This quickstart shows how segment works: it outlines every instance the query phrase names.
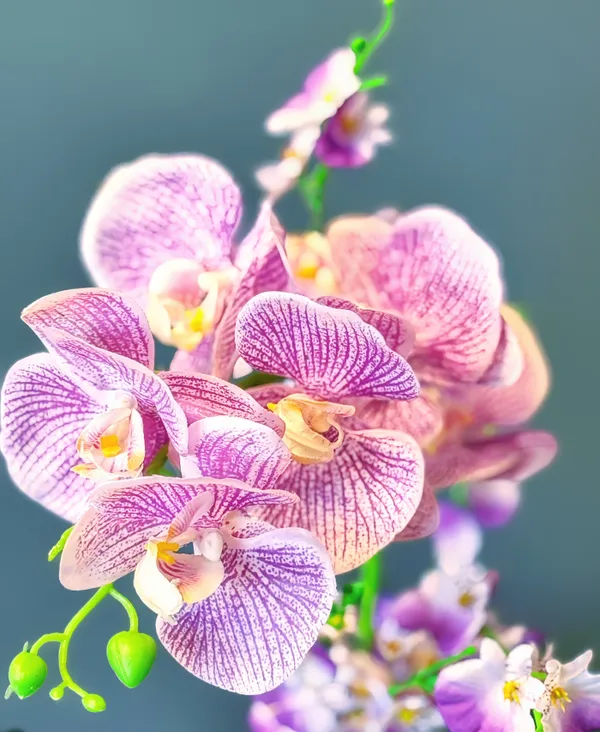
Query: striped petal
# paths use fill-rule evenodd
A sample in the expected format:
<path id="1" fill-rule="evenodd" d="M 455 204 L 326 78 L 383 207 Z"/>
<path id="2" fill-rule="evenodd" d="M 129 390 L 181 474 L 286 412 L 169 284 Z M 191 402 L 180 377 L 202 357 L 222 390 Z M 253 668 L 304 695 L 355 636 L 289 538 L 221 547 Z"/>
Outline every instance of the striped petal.
<path id="1" fill-rule="evenodd" d="M 449 211 L 434 207 L 419 209 L 400 216 L 392 224 L 379 217 L 345 217 L 331 224 L 327 234 L 344 295 L 372 307 L 395 312 L 415 326 L 416 342 L 411 361 L 417 373 L 431 380 L 475 382 L 490 368 L 501 334 L 500 306 L 502 301 L 503 288 L 498 259 L 491 247 L 477 235 L 463 219 Z"/>
<path id="2" fill-rule="evenodd" d="M 64 586 L 72 590 L 90 589 L 113 581 L 133 571 L 144 555 L 148 541 L 165 535 L 173 523 L 176 527 L 176 534 L 183 533 L 192 520 L 198 520 L 199 509 L 198 496 L 202 497 L 200 508 L 212 523 L 219 523 L 228 512 L 245 510 L 250 507 L 295 500 L 283 491 L 256 490 L 236 480 L 221 481 L 203 478 L 190 479 L 168 478 L 153 476 L 121 481 L 101 487 L 90 497 L 90 507 L 77 523 L 64 548 L 61 561 L 60 578 Z"/>
<path id="3" fill-rule="evenodd" d="M 231 241 L 241 215 L 241 194 L 229 173 L 216 161 L 200 155 L 151 155 L 115 169 L 107 178 L 91 204 L 82 229 L 80 243 L 83 260 L 95 284 L 132 293 L 144 305 L 150 280 L 158 266 L 175 258 L 190 259 L 200 262 L 206 269 L 215 269 L 228 258 Z"/>
<path id="4" fill-rule="evenodd" d="M 288 269 L 284 246 L 285 232 L 273 213 L 270 204 L 264 203 L 253 228 L 242 243 L 236 260 L 242 271 L 240 278 L 229 298 L 226 309 L 215 333 L 213 363 L 213 373 L 224 379 L 230 379 L 237 357 L 235 334 L 237 318 L 244 305 L 255 295 L 269 291 L 282 291 L 288 289 L 291 281 L 291 274 Z"/>
<path id="5" fill-rule="evenodd" d="M 188 439 L 186 418 L 183 411 L 175 400 L 166 383 L 149 369 L 132 360 L 96 347 L 64 332 L 53 328 L 40 328 L 38 334 L 50 351 L 68 368 L 74 379 L 78 381 L 82 387 L 95 393 L 122 391 L 132 395 L 137 400 L 140 411 L 158 414 L 176 450 L 181 453 L 186 453 Z"/>
<path id="6" fill-rule="evenodd" d="M 48 354 L 37 354 L 17 362 L 8 372 L 2 388 L 1 431 L 1 447 L 11 477 L 19 489 L 51 511 L 72 522 L 79 517 L 89 493 L 95 487 L 94 483 L 76 474 L 71 469 L 80 462 L 76 447 L 77 440 L 88 423 L 103 410 L 103 406 L 79 388 L 69 377 L 68 373 L 58 368 Z"/>
<path id="7" fill-rule="evenodd" d="M 177 402 L 182 408 L 190 424 L 207 417 L 220 416 L 231 416 L 243 418 L 270 428 L 279 434 L 283 434 L 284 428 L 282 421 L 271 412 L 265 409 L 247 392 L 232 384 L 213 376 L 198 374 L 174 372 L 161 373 L 161 378 L 165 381 Z"/>
<path id="8" fill-rule="evenodd" d="M 336 591 L 334 576 L 325 550 L 309 533 L 298 529 L 269 530 L 247 539 L 236 539 L 234 546 L 228 546 L 221 557 L 226 571 L 224 580 L 216 592 L 203 601 L 183 608 L 172 626 L 159 619 L 157 623 L 158 636 L 165 647 L 182 666 L 199 678 L 218 687 L 241 694 L 259 694 L 275 688 L 294 672 L 316 640 L 320 629 L 327 620 Z"/>
<path id="9" fill-rule="evenodd" d="M 208 373 L 212 372 L 213 346 L 214 339 L 212 334 L 208 334 L 194 350 L 190 351 L 182 350 L 178 350 L 172 360 L 170 366 L 170 371 L 181 372 Z"/>
<path id="10" fill-rule="evenodd" d="M 121 293 L 95 288 L 88 288 L 58 292 L 39 299 L 24 310 L 21 317 L 43 340 L 42 334 L 45 329 L 55 328 L 92 345 L 131 359 L 151 369 L 154 365 L 154 342 L 146 317 L 139 305 L 135 301 Z"/>
<path id="11" fill-rule="evenodd" d="M 383 430 L 346 431 L 343 445 L 336 451 L 332 462 L 305 465 L 294 462 L 279 481 L 278 487 L 296 494 L 300 500 L 295 505 L 265 508 L 261 513 L 265 520 L 277 526 L 298 526 L 313 532 L 326 547 L 332 558 L 336 574 L 348 571 L 360 565 L 389 543 L 406 527 L 418 508 L 423 490 L 423 465 L 421 452 L 413 439 L 402 433 Z"/>
<path id="12" fill-rule="evenodd" d="M 203 419 L 191 425 L 188 455 L 181 458 L 182 475 L 189 477 L 233 478 L 244 482 L 257 488 L 274 488 L 279 478 L 291 462 L 291 455 L 280 437 L 270 428 L 241 418 L 228 416 L 217 416 Z"/>
<path id="13" fill-rule="evenodd" d="M 404 359 L 387 346 L 383 336 L 353 311 L 329 308 L 300 295 L 267 293 L 253 298 L 241 311 L 237 321 L 236 339 L 238 350 L 243 359 L 256 369 L 292 378 L 307 391 L 324 398 L 367 396 L 394 399 L 410 399 L 417 396 L 419 387 L 411 368 Z"/>

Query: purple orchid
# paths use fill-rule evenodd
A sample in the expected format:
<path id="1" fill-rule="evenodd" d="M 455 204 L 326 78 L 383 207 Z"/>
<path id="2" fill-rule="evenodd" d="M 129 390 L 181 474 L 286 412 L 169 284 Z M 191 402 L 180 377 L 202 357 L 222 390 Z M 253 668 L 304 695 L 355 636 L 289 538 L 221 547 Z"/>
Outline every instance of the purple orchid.
<path id="1" fill-rule="evenodd" d="M 170 440 L 176 451 L 185 452 L 188 442 L 188 431 L 185 416 L 166 383 L 154 373 L 154 343 L 143 313 L 134 301 L 118 293 L 97 289 L 70 290 L 45 297 L 25 309 L 22 317 L 48 348 L 49 353 L 33 355 L 18 362 L 8 372 L 2 390 L 1 434 L 2 448 L 11 477 L 23 492 L 63 518 L 76 520 L 95 482 L 137 476 Z"/>
<path id="2" fill-rule="evenodd" d="M 331 167 L 360 167 L 371 161 L 374 157 L 378 146 L 388 144 L 392 141 L 392 135 L 385 127 L 389 114 L 389 109 L 383 104 L 371 104 L 367 92 L 358 92 L 344 102 L 344 103 L 326 124 L 316 144 L 315 154 L 322 162 Z"/>
<path id="3" fill-rule="evenodd" d="M 245 302 L 260 291 L 286 289 L 290 277 L 282 255 L 284 234 L 268 203 L 264 204 L 253 228 L 232 256 L 232 242 L 242 211 L 241 194 L 229 173 L 215 161 L 199 155 L 152 155 L 115 169 L 108 177 L 90 206 L 81 234 L 81 250 L 85 264 L 95 284 L 117 289 L 133 296 L 146 311 L 152 331 L 159 340 L 179 349 L 172 367 L 177 370 L 209 371 L 228 379 L 234 367 L 233 336 L 237 314 Z"/>
<path id="4" fill-rule="evenodd" d="M 544 692 L 544 684 L 532 675 L 534 647 L 529 645 L 520 645 L 506 656 L 501 647 L 493 640 L 485 638 L 481 642 L 480 657 L 461 661 L 442 670 L 436 684 L 434 697 L 437 706 L 450 732 L 478 732 L 489 729 L 499 732 L 534 732 L 535 725 L 531 712 Z"/>
<path id="5" fill-rule="evenodd" d="M 333 116 L 346 100 L 359 90 L 361 82 L 354 72 L 357 57 L 350 48 L 341 48 L 331 53 L 326 60 L 313 69 L 306 78 L 302 91 L 288 100 L 282 107 L 274 112 L 266 121 L 267 131 L 272 134 L 285 134 L 308 128 L 319 128 L 322 123 Z"/>
<path id="6" fill-rule="evenodd" d="M 355 407 L 347 401 L 360 398 L 398 400 L 414 398 L 418 393 L 418 385 L 409 366 L 390 344 L 399 348 L 406 335 L 400 321 L 392 316 L 372 311 L 359 314 L 351 309 L 331 308 L 298 295 L 268 293 L 254 297 L 239 314 L 236 335 L 238 351 L 244 360 L 255 368 L 288 377 L 292 383 L 257 388 L 251 391 L 259 403 L 268 406 L 285 424 L 284 440 L 294 459 L 277 486 L 295 493 L 300 499 L 297 504 L 264 510 L 265 519 L 277 526 L 297 525 L 314 532 L 331 553 L 337 574 L 357 567 L 393 539 L 407 524 L 416 512 L 422 496 L 423 467 L 422 456 L 414 440 L 404 433 L 385 429 L 370 430 L 353 418 Z"/>
<path id="7" fill-rule="evenodd" d="M 417 631 L 427 631 L 435 640 L 442 655 L 451 655 L 462 650 L 476 639 L 487 618 L 487 608 L 493 583 L 492 577 L 476 560 L 482 541 L 481 532 L 476 520 L 466 511 L 450 504 L 442 503 L 440 507 L 440 525 L 433 537 L 437 568 L 427 573 L 423 578 L 418 588 L 403 593 L 396 599 L 388 613 L 404 630 Z"/>
<path id="8" fill-rule="evenodd" d="M 548 675 L 544 681 L 545 691 L 536 706 L 541 713 L 544 732 L 593 732 L 600 728 L 600 676 L 589 673 L 588 668 L 592 658 L 592 651 L 588 651 L 565 665 L 552 658 L 546 664 L 545 669 Z"/>
<path id="9" fill-rule="evenodd" d="M 182 462 L 183 473 L 207 476 L 178 478 L 142 477 L 100 487 L 90 498 L 88 510 L 76 525 L 63 550 L 60 574 L 63 585 L 76 591 L 100 586 L 133 572 L 135 588 L 143 601 L 158 614 L 157 632 L 164 646 L 182 666 L 198 677 L 222 688 L 244 694 L 262 693 L 282 683 L 300 664 L 329 615 L 335 593 L 335 580 L 326 551 L 308 532 L 293 528 L 277 529 L 252 515 L 261 507 L 298 501 L 294 495 L 273 489 L 290 461 L 290 453 L 275 432 L 269 428 L 237 417 L 210 417 L 192 425 L 188 459 Z M 192 543 L 194 554 L 178 553 L 180 548 Z"/>
<path id="10" fill-rule="evenodd" d="M 271 202 L 274 202 L 294 187 L 305 168 L 315 148 L 320 132 L 319 127 L 310 127 L 300 130 L 293 135 L 281 152 L 280 160 L 268 163 L 258 168 L 255 172 L 256 180 Z"/>

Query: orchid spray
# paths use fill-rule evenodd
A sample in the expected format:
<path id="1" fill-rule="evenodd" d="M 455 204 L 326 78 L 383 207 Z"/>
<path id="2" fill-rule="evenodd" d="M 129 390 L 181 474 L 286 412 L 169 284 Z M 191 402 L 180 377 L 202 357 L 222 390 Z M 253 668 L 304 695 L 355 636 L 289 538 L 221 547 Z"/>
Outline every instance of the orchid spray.
<path id="1" fill-rule="evenodd" d="M 75 682 L 69 663 L 69 648 L 80 623 L 108 598 L 123 606 L 128 626 L 107 641 L 107 660 L 122 684 L 134 689 L 148 676 L 157 654 L 155 636 L 140 631 L 136 608 L 114 583 L 131 574 L 137 598 L 156 614 L 156 637 L 176 661 L 198 678 L 223 689 L 253 696 L 248 723 L 254 732 L 428 732 L 591 731 L 600 728 L 600 678 L 588 672 L 591 651 L 563 665 L 537 631 L 503 624 L 491 608 L 499 577 L 478 561 L 485 528 L 504 526 L 518 509 L 523 482 L 552 462 L 557 449 L 553 435 L 527 426 L 550 389 L 549 367 L 530 320 L 506 300 L 498 254 L 461 216 L 438 206 L 347 215 L 325 224 L 325 193 L 333 168 L 361 168 L 391 141 L 387 107 L 375 98 L 389 82 L 386 75 L 368 75 L 372 60 L 394 25 L 394 0 L 383 0 L 378 28 L 334 50 L 308 74 L 298 91 L 266 119 L 267 133 L 287 138 L 280 159 L 255 171 L 265 195 L 253 227 L 240 239 L 242 195 L 233 177 L 219 162 L 199 154 L 148 155 L 110 171 L 84 216 L 80 250 L 94 287 L 49 294 L 26 308 L 21 317 L 40 339 L 44 351 L 13 364 L 2 387 L 1 446 L 11 477 L 22 492 L 71 524 L 50 552 L 49 560 L 60 559 L 59 580 L 70 591 L 94 591 L 62 629 L 45 634 L 17 654 L 10 665 L 7 696 L 29 697 L 43 687 L 49 670 L 41 652 L 57 644 L 60 682 L 48 691 L 56 702 L 70 689 L 91 713 L 105 710 L 106 700 Z M 393 596 L 380 592 L 381 553 L 390 543 L 430 537 L 434 566 L 415 586 Z M 296 189 L 310 214 L 307 232 L 287 233 L 273 211 L 278 199 Z M 175 350 L 169 370 L 155 370 L 155 338 Z M 335 575 L 356 569 L 355 581 L 337 588 Z"/>

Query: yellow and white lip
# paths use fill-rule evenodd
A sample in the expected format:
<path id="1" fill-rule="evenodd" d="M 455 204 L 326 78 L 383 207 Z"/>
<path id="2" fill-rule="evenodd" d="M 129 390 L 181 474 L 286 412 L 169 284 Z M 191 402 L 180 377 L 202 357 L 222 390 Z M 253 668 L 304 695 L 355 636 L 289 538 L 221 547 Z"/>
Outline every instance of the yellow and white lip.
<path id="1" fill-rule="evenodd" d="M 315 400 L 303 394 L 290 394 L 276 404 L 272 403 L 267 405 L 272 412 L 282 419 L 285 425 L 283 440 L 296 462 L 303 464 L 313 464 L 331 462 L 335 452 L 343 443 L 344 433 L 337 418 L 352 416 L 355 410 L 353 406 Z M 332 441 L 325 436 L 333 427 L 337 435 Z"/>

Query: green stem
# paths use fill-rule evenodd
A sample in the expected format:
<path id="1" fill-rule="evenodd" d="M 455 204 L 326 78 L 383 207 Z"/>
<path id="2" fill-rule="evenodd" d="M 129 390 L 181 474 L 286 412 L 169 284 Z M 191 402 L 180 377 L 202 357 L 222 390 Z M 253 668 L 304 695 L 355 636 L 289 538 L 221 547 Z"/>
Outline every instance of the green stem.
<path id="1" fill-rule="evenodd" d="M 374 634 L 373 623 L 377 600 L 380 579 L 381 563 L 380 555 L 376 554 L 364 564 L 360 568 L 359 572 L 363 586 L 362 593 L 359 605 L 358 628 L 358 636 L 362 646 L 366 649 L 372 649 Z"/>
<path id="2" fill-rule="evenodd" d="M 113 588 L 113 584 L 107 584 L 97 590 L 95 594 L 85 603 L 69 622 L 63 632 L 64 638 L 59 645 L 58 660 L 59 669 L 63 682 L 62 686 L 70 689 L 82 698 L 87 695 L 87 692 L 74 682 L 68 670 L 67 666 L 68 654 L 70 642 L 75 631 L 84 619 L 96 608 L 98 604 L 108 596 Z"/>
<path id="3" fill-rule="evenodd" d="M 460 653 L 434 663 L 418 672 L 405 682 L 389 687 L 389 693 L 392 697 L 404 692 L 416 688 L 423 689 L 425 681 L 430 679 L 435 676 L 444 668 L 478 653 L 478 649 L 472 645 Z"/>
<path id="4" fill-rule="evenodd" d="M 75 527 L 72 526 L 65 530 L 58 541 L 51 549 L 48 554 L 48 561 L 52 561 L 61 554 L 68 539 L 71 533 Z"/>
<path id="5" fill-rule="evenodd" d="M 65 638 L 64 633 L 49 633 L 40 637 L 33 645 L 30 650 L 30 654 L 37 655 L 40 649 L 46 644 L 52 642 L 57 642 L 61 643 Z"/>
<path id="6" fill-rule="evenodd" d="M 139 622 L 137 611 L 129 599 L 113 587 L 112 586 L 109 592 L 111 597 L 121 604 L 127 613 L 129 620 L 130 627 L 129 628 L 130 632 L 138 632 Z"/>
<path id="7" fill-rule="evenodd" d="M 358 53 L 354 70 L 355 74 L 359 74 L 373 53 L 381 44 L 391 29 L 393 24 L 394 4 L 394 0 L 383 0 L 384 10 L 384 14 L 381 23 L 371 38 L 367 39 L 366 43 L 360 53 Z"/>
<path id="8" fill-rule="evenodd" d="M 316 163 L 312 170 L 299 178 L 298 188 L 311 216 L 311 229 L 317 231 L 322 231 L 324 224 L 324 214 L 325 206 L 324 202 L 325 194 L 325 188 L 329 175 L 329 168 L 322 163 Z"/>
<path id="9" fill-rule="evenodd" d="M 370 78 L 363 81 L 360 88 L 361 91 L 366 91 L 386 85 L 388 83 L 388 79 L 387 75 L 380 75 L 382 76 L 374 77 Z"/>

